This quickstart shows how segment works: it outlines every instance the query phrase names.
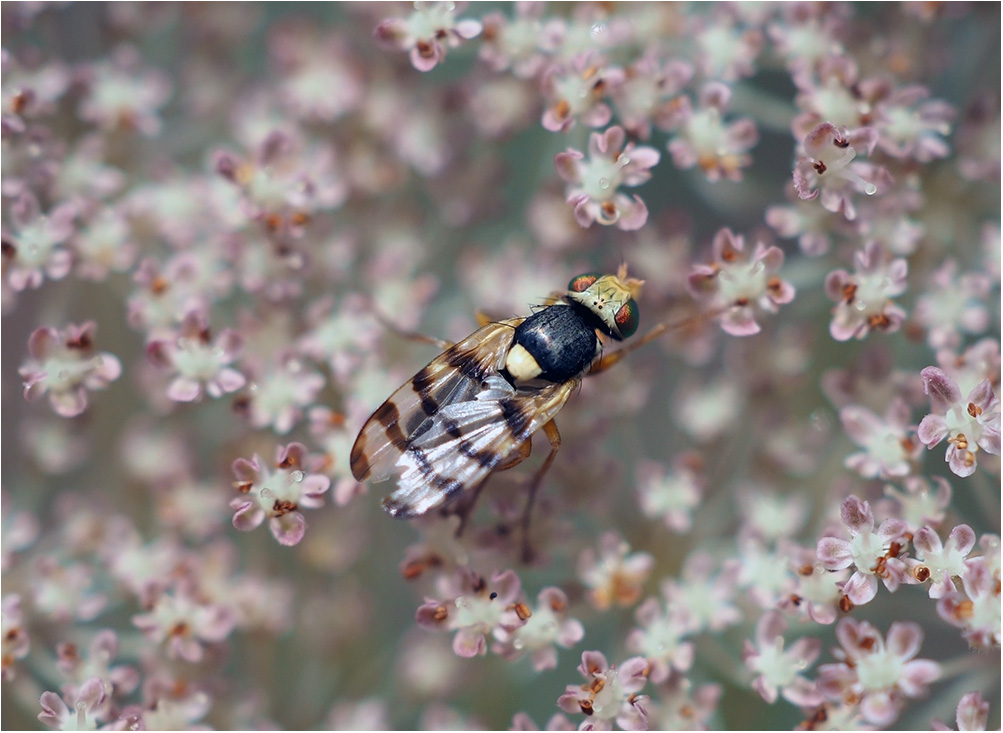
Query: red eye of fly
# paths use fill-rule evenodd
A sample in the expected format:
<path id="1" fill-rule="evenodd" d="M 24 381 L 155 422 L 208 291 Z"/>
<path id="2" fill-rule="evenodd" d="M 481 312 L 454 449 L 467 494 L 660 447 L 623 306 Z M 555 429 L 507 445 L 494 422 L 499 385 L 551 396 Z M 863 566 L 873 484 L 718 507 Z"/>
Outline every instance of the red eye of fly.
<path id="1" fill-rule="evenodd" d="M 586 273 L 577 276 L 570 281 L 567 289 L 572 292 L 584 292 L 601 277 L 601 273 Z"/>
<path id="2" fill-rule="evenodd" d="M 639 310 L 636 302 L 632 299 L 627 301 L 617 312 L 614 319 L 622 338 L 627 338 L 635 333 L 639 325 Z"/>

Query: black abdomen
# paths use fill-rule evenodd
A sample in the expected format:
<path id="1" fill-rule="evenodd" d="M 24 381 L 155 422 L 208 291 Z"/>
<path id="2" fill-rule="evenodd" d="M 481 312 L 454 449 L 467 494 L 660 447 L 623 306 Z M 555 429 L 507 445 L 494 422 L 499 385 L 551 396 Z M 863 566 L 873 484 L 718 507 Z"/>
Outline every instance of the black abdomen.
<path id="1" fill-rule="evenodd" d="M 520 345 L 534 357 L 543 371 L 538 378 L 553 382 L 565 382 L 583 373 L 591 364 L 597 354 L 598 340 L 595 331 L 596 326 L 574 305 L 554 305 L 546 308 L 527 318 L 516 328 L 514 342 Z"/>

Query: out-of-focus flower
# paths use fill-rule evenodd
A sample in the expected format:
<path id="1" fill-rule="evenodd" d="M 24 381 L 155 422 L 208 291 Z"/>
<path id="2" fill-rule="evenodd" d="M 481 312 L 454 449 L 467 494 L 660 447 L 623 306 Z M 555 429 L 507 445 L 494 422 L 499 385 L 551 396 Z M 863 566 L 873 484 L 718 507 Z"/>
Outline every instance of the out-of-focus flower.
<path id="1" fill-rule="evenodd" d="M 521 580 L 512 570 L 496 573 L 489 582 L 477 575 L 467 567 L 462 566 L 450 573 L 440 576 L 438 594 L 443 600 L 428 599 L 417 611 L 415 617 L 418 625 L 428 629 L 456 631 L 452 644 L 453 652 L 461 657 L 473 657 L 486 654 L 488 648 L 485 636 L 493 635 L 496 629 L 504 628 L 504 636 L 509 636 L 530 617 L 528 608 L 517 600 L 521 592 Z"/>
<path id="2" fill-rule="evenodd" d="M 950 484 L 944 478 L 937 476 L 928 478 L 920 476 L 911 476 L 904 479 L 904 491 L 891 485 L 885 486 L 884 494 L 897 503 L 899 508 L 897 513 L 906 521 L 908 531 L 914 533 L 924 525 L 938 526 L 943 520 L 952 495 Z"/>
<path id="3" fill-rule="evenodd" d="M 932 349 L 955 349 L 961 345 L 963 334 L 982 334 L 987 327 L 990 319 L 988 310 L 981 301 L 989 295 L 990 281 L 985 273 L 968 273 L 957 277 L 957 261 L 949 259 L 932 275 L 930 284 L 917 299 L 913 314 L 915 321 L 927 330 L 927 342 Z"/>
<path id="4" fill-rule="evenodd" d="M 764 44 L 763 33 L 757 28 L 742 29 L 729 19 L 724 17 L 711 17 L 696 34 L 695 40 L 698 48 L 697 63 L 704 76 L 727 82 L 732 82 L 744 77 L 752 76 L 755 71 L 754 62 Z"/>
<path id="5" fill-rule="evenodd" d="M 672 130 L 692 112 L 688 99 L 679 95 L 693 76 L 694 71 L 691 64 L 680 59 L 663 60 L 654 55 L 645 55 L 625 70 L 623 81 L 612 89 L 612 94 L 622 126 L 629 134 L 642 140 L 650 138 L 652 125 L 662 130 Z"/>
<path id="6" fill-rule="evenodd" d="M 515 613 L 520 622 L 514 629 L 507 628 L 503 622 L 495 628 L 494 634 L 497 641 L 491 650 L 507 659 L 515 659 L 528 652 L 531 656 L 534 671 L 538 672 L 557 667 L 557 652 L 555 646 L 568 648 L 578 643 L 584 637 L 584 628 L 578 620 L 567 616 L 568 601 L 564 592 L 555 587 L 547 587 L 540 591 L 535 608 L 527 619 L 522 619 L 520 613 Z"/>
<path id="7" fill-rule="evenodd" d="M 988 723 L 989 703 L 979 691 L 966 693 L 959 702 L 956 711 L 956 722 L 958 731 L 985 731 Z M 939 721 L 935 720 L 931 722 L 931 730 L 945 731 L 954 730 Z"/>
<path id="8" fill-rule="evenodd" d="M 543 25 L 541 18 L 545 6 L 529 3 L 519 3 L 514 6 L 514 17 L 510 18 L 497 11 L 486 14 L 482 19 L 483 29 L 479 51 L 480 58 L 487 63 L 493 71 L 500 72 L 510 69 L 515 76 L 521 79 L 529 79 L 535 76 L 546 62 L 546 57 L 540 48 Z"/>
<path id="9" fill-rule="evenodd" d="M 679 579 L 664 580 L 662 590 L 669 613 L 682 612 L 689 632 L 695 634 L 706 630 L 719 631 L 737 623 L 742 619 L 742 613 L 733 602 L 736 594 L 737 579 L 740 569 L 735 563 L 728 563 L 723 566 L 709 554 L 698 552 L 687 557 Z"/>
<path id="10" fill-rule="evenodd" d="M 791 302 L 795 294 L 793 286 L 777 274 L 783 262 L 783 252 L 776 246 L 768 247 L 759 241 L 752 252 L 746 252 L 743 236 L 733 234 L 730 229 L 725 228 L 718 231 L 713 240 L 714 261 L 709 265 L 695 264 L 689 276 L 690 290 L 705 301 L 712 312 L 723 311 L 720 316 L 721 326 L 725 332 L 735 336 L 748 336 L 759 332 L 761 328 L 756 319 L 757 311 L 776 313 L 781 305 Z"/>
<path id="11" fill-rule="evenodd" d="M 683 170 L 698 166 L 710 182 L 715 182 L 723 178 L 734 181 L 742 180 L 742 169 L 748 166 L 752 160 L 748 152 L 758 141 L 758 132 L 752 118 L 742 118 L 729 123 L 724 122 L 724 113 L 731 99 L 731 89 L 720 82 L 710 82 L 700 90 L 698 109 L 693 110 L 688 103 L 680 108 L 676 116 L 680 121 L 677 130 L 668 145 L 674 164 Z"/>
<path id="12" fill-rule="evenodd" d="M 589 590 L 589 596 L 594 606 L 601 610 L 608 609 L 611 605 L 632 606 L 642 595 L 642 586 L 650 572 L 654 559 L 650 554 L 642 552 L 630 553 L 630 546 L 614 532 L 608 532 L 599 537 L 599 553 L 590 548 L 584 550 L 578 559 L 578 576 Z"/>
<path id="13" fill-rule="evenodd" d="M 862 249 L 854 253 L 855 271 L 853 275 L 842 269 L 830 272 L 825 281 L 825 290 L 830 299 L 837 302 L 830 325 L 830 332 L 835 340 L 844 341 L 854 338 L 863 339 L 873 330 L 893 332 L 899 329 L 906 316 L 905 311 L 893 302 L 892 298 L 905 292 L 908 265 L 904 259 L 889 260 L 882 248 L 875 242 L 870 242 Z"/>
<path id="14" fill-rule="evenodd" d="M 840 410 L 840 418 L 846 435 L 864 450 L 850 455 L 845 459 L 844 464 L 865 478 L 881 478 L 886 479 L 906 476 L 911 470 L 911 462 L 915 460 L 921 450 L 921 445 L 910 437 L 911 409 L 903 399 L 896 397 L 892 401 L 883 419 L 864 407 L 852 404 Z"/>
<path id="15" fill-rule="evenodd" d="M 306 472 L 307 449 L 304 445 L 295 442 L 278 448 L 274 471 L 265 466 L 257 454 L 250 461 L 241 457 L 234 461 L 233 469 L 237 479 L 235 485 L 241 496 L 232 500 L 230 506 L 236 510 L 233 519 L 234 527 L 244 531 L 253 530 L 268 518 L 270 532 L 281 545 L 295 545 L 302 541 L 307 525 L 299 508 L 316 508 L 323 505 L 323 495 L 330 488 L 330 479 L 323 474 Z"/>
<path id="16" fill-rule="evenodd" d="M 567 202 L 573 206 L 576 220 L 583 227 L 589 227 L 593 221 L 606 225 L 614 225 L 623 230 L 636 230 L 647 221 L 648 209 L 637 194 L 632 199 L 617 190 L 622 186 L 637 186 L 651 178 L 650 169 L 657 164 L 660 156 L 653 148 L 626 143 L 626 136 L 622 127 L 614 126 L 602 133 L 592 133 L 590 137 L 588 158 L 578 150 L 570 149 L 555 156 L 555 166 L 559 174 L 567 183 Z"/>
<path id="17" fill-rule="evenodd" d="M 102 390 L 119 377 L 122 370 L 121 364 L 115 356 L 107 352 L 95 352 L 93 338 L 97 325 L 90 321 L 81 325 L 69 324 L 62 332 L 48 327 L 37 328 L 29 338 L 28 347 L 30 359 L 18 370 L 24 382 L 24 398 L 32 402 L 48 392 L 50 403 L 56 413 L 64 417 L 73 417 L 82 413 L 88 405 L 87 390 Z"/>
<path id="18" fill-rule="evenodd" d="M 611 730 L 614 722 L 623 730 L 648 730 L 648 720 L 646 708 L 648 696 L 638 694 L 647 682 L 648 664 L 643 657 L 633 657 L 619 665 L 609 665 L 604 655 L 597 651 L 585 651 L 578 669 L 587 682 L 580 685 L 568 685 L 565 693 L 558 699 L 557 704 L 565 713 L 585 713 L 589 728 L 593 730 Z"/>
<path id="19" fill-rule="evenodd" d="M 104 280 L 110 272 L 123 273 L 128 272 L 132 267 L 137 254 L 137 247 L 132 238 L 128 225 L 120 211 L 113 209 L 105 209 L 90 220 L 72 240 L 73 248 L 77 254 L 79 275 L 84 278 L 99 281 Z"/>
<path id="20" fill-rule="evenodd" d="M 741 657 L 748 668 L 758 675 L 752 685 L 767 703 L 773 704 L 780 695 L 796 706 L 806 707 L 816 705 L 823 701 L 814 681 L 809 680 L 801 674 L 819 656 L 821 649 L 821 640 L 813 638 L 801 638 L 785 650 L 783 634 L 789 625 L 778 611 L 768 611 L 760 619 L 756 626 L 756 643 L 745 640 Z"/>
<path id="21" fill-rule="evenodd" d="M 59 562 L 54 556 L 43 556 L 38 560 L 32 588 L 32 602 L 35 610 L 57 622 L 65 623 L 73 619 L 88 621 L 98 616 L 104 609 L 107 603 L 107 598 L 104 594 L 96 592 L 94 573 L 90 565 L 80 562 Z"/>
<path id="22" fill-rule="evenodd" d="M 481 33 L 482 25 L 480 21 L 469 19 L 459 20 L 454 16 L 461 8 L 455 2 L 422 2 L 414 2 L 414 10 L 408 18 L 393 18 L 382 21 L 375 29 L 376 39 L 391 48 L 408 52 L 410 60 L 416 70 L 428 72 L 445 59 L 447 46 L 456 47 Z"/>
<path id="23" fill-rule="evenodd" d="M 127 695 L 135 689 L 139 682 L 139 674 L 136 668 L 126 665 L 111 666 L 119 651 L 118 637 L 114 631 L 106 629 L 96 633 L 87 650 L 87 654 L 82 656 L 77 645 L 70 643 L 62 643 L 57 647 L 58 667 L 72 682 L 72 687 L 78 691 L 93 678 L 99 678 L 104 684 L 108 700 L 117 695 Z"/>
<path id="24" fill-rule="evenodd" d="M 840 570 L 854 566 L 856 571 L 842 586 L 843 593 L 853 605 L 862 605 L 871 601 L 877 593 L 879 577 L 890 592 L 894 592 L 905 577 L 905 564 L 898 556 L 907 540 L 905 522 L 899 519 L 885 519 L 875 532 L 874 519 L 869 503 L 851 495 L 842 503 L 840 515 L 850 539 L 843 539 L 836 537 L 822 537 L 817 544 L 818 556 L 827 570 Z"/>
<path id="25" fill-rule="evenodd" d="M 878 147 L 895 158 L 910 158 L 923 164 L 947 156 L 951 150 L 944 139 L 951 131 L 950 123 L 956 115 L 953 106 L 941 100 L 928 100 L 929 91 L 921 85 L 908 85 L 890 91 L 875 105 L 874 124 L 879 133 Z"/>
<path id="26" fill-rule="evenodd" d="M 167 76 L 160 71 L 141 68 L 138 54 L 133 48 L 121 47 L 115 51 L 113 61 L 97 63 L 87 71 L 87 93 L 80 105 L 79 112 L 81 119 L 95 124 L 104 130 L 130 132 L 137 131 L 145 136 L 152 137 L 158 135 L 162 125 L 158 110 L 167 102 L 171 92 L 171 84 Z"/>
<path id="27" fill-rule="evenodd" d="M 326 384 L 323 376 L 307 367 L 297 358 L 290 355 L 269 371 L 259 377 L 254 377 L 248 387 L 248 403 L 247 408 L 251 424 L 258 428 L 271 427 L 279 436 L 288 433 L 302 416 L 303 409 L 313 402 L 317 394 Z"/>
<path id="28" fill-rule="evenodd" d="M 232 611 L 226 606 L 206 602 L 179 591 L 162 594 L 148 613 L 133 616 L 133 624 L 146 636 L 156 644 L 166 643 L 166 652 L 169 658 L 195 663 L 201 661 L 205 653 L 204 645 L 224 641 L 233 630 L 235 621 Z"/>
<path id="29" fill-rule="evenodd" d="M 697 453 L 681 455 L 673 462 L 672 469 L 668 471 L 660 464 L 650 461 L 641 462 L 637 467 L 638 483 L 638 502 L 645 516 L 660 520 L 671 530 L 681 533 L 689 531 L 692 525 L 692 512 L 698 506 L 703 491 L 702 460 Z"/>
<path id="30" fill-rule="evenodd" d="M 921 372 L 925 391 L 929 396 L 933 412 L 922 419 L 917 430 L 919 438 L 930 450 L 946 438 L 949 444 L 945 458 L 954 474 L 965 478 L 975 472 L 977 464 L 977 453 L 980 448 L 993 455 L 1000 455 L 1000 402 L 993 390 L 989 380 L 985 380 L 974 387 L 964 399 L 956 382 L 938 367 L 926 367 Z"/>
<path id="31" fill-rule="evenodd" d="M 830 700 L 855 700 L 865 721 L 885 728 L 895 721 L 907 699 L 925 696 L 929 684 L 939 678 L 942 670 L 937 662 L 926 659 L 915 659 L 923 639 L 922 627 L 912 622 L 895 622 L 890 626 L 886 641 L 875 627 L 868 622 L 846 617 L 836 625 L 836 636 L 841 648 L 833 649 L 833 655 L 840 661 L 819 666 L 818 686 L 822 693 Z"/>
<path id="32" fill-rule="evenodd" d="M 30 650 L 30 638 L 24 623 L 24 619 L 21 604 L 21 598 L 19 594 L 4 595 L 0 609 L 0 655 L 0 679 L 8 683 L 16 678 L 16 661 L 25 658 Z"/>
<path id="33" fill-rule="evenodd" d="M 674 671 L 686 673 L 692 665 L 694 657 L 694 644 L 685 640 L 689 633 L 692 625 L 685 609 L 677 607 L 671 610 L 664 608 L 664 604 L 656 598 L 649 598 L 636 609 L 635 617 L 639 625 L 628 634 L 625 645 L 629 651 L 643 656 L 650 665 L 650 678 L 655 685 L 667 681 Z"/>
<path id="34" fill-rule="evenodd" d="M 62 203 L 46 214 L 42 214 L 37 200 L 33 195 L 25 193 L 10 206 L 14 232 L 5 231 L 2 236 L 2 253 L 5 277 L 11 288 L 16 291 L 38 288 L 46 277 L 53 280 L 60 280 L 69 273 L 72 263 L 72 254 L 61 245 L 71 236 L 77 212 L 76 207 L 71 204 Z"/>
<path id="35" fill-rule="evenodd" d="M 232 329 L 224 329 L 213 343 L 205 314 L 199 311 L 192 311 L 185 318 L 174 337 L 153 339 L 147 346 L 147 357 L 155 365 L 170 369 L 176 374 L 168 388 L 167 395 L 170 399 L 179 402 L 189 402 L 199 400 L 204 393 L 215 399 L 244 387 L 246 380 L 241 373 L 228 365 L 236 359 L 242 342 L 241 337 Z"/>
<path id="36" fill-rule="evenodd" d="M 50 690 L 41 694 L 40 701 L 42 711 L 37 717 L 43 724 L 57 730 L 96 730 L 103 720 L 98 717 L 103 708 L 107 697 L 103 681 L 95 676 L 82 684 L 75 694 L 66 698 L 72 701 L 72 707 L 67 705 L 63 698 Z"/>

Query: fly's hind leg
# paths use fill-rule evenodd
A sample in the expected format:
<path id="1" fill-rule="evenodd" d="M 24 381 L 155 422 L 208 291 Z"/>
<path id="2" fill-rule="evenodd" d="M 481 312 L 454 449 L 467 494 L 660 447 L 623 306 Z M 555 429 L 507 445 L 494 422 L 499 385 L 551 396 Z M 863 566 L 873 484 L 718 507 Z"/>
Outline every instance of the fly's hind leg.
<path id="1" fill-rule="evenodd" d="M 546 459 L 534 476 L 530 485 L 526 503 L 521 520 L 522 548 L 522 558 L 524 563 L 529 563 L 533 557 L 529 539 L 529 528 L 531 515 L 537 493 L 542 483 L 544 476 L 549 469 L 561 445 L 561 436 L 554 420 L 550 420 L 543 426 L 543 430 L 550 443 L 551 449 Z"/>
<path id="2" fill-rule="evenodd" d="M 470 492 L 468 497 L 461 499 L 462 503 L 452 507 L 450 511 L 460 517 L 460 523 L 456 531 L 456 537 L 461 535 L 474 508 L 484 486 L 493 473 L 511 468 L 526 460 L 531 454 L 532 444 L 529 438 L 519 446 Z"/>

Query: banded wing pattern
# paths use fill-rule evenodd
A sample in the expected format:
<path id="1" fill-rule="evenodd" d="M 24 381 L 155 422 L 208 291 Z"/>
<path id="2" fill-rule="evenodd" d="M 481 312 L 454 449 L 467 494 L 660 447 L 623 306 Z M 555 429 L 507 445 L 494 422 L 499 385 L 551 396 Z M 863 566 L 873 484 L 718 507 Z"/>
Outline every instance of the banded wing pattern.
<path id="1" fill-rule="evenodd" d="M 383 481 L 398 471 L 397 464 L 407 449 L 409 440 L 424 423 L 437 413 L 442 406 L 474 400 L 484 380 L 491 374 L 496 374 L 504 364 L 506 354 L 512 342 L 515 327 L 525 319 L 517 318 L 485 325 L 463 340 L 444 351 L 387 399 L 373 414 L 363 427 L 351 450 L 350 463 L 354 477 L 358 480 Z"/>
<path id="2" fill-rule="evenodd" d="M 402 472 L 395 492 L 383 502 L 384 509 L 395 517 L 408 518 L 420 515 L 440 505 L 464 490 L 476 487 L 498 466 L 558 413 L 578 384 L 579 380 L 517 390 L 499 375 L 495 374 L 484 379 L 483 387 L 474 398 L 445 405 L 408 441 L 407 449 L 396 464 Z"/>

